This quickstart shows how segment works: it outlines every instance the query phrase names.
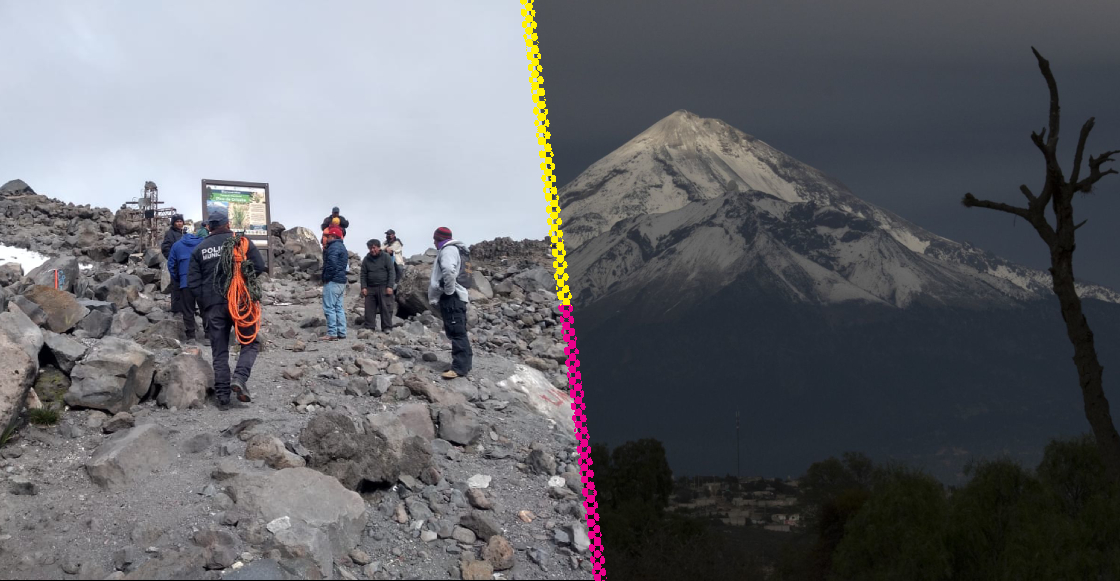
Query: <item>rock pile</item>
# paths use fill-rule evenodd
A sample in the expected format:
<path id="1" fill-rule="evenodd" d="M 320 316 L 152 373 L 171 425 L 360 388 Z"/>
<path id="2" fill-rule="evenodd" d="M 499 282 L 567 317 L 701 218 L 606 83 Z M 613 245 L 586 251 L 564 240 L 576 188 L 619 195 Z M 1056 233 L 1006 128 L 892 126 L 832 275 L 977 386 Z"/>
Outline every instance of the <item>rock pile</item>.
<path id="1" fill-rule="evenodd" d="M 160 285 L 161 256 L 131 256 L 123 263 L 104 261 L 82 270 L 76 253 L 44 240 L 61 255 L 34 271 L 0 278 L 0 359 L 8 363 L 0 377 L 0 426 L 8 435 L 0 453 L 0 569 L 20 578 L 357 578 L 552 579 L 592 577 L 579 460 L 563 364 L 566 359 L 547 245 L 532 241 L 483 243 L 474 258 L 476 279 L 469 319 L 476 366 L 470 377 L 444 382 L 437 375 L 449 367 L 449 347 L 437 315 L 427 307 L 426 288 L 432 252 L 410 259 L 392 332 L 377 333 L 357 327 L 364 316 L 355 284 L 345 299 L 355 327 L 347 341 L 316 342 L 325 325 L 312 261 L 322 255 L 309 231 L 274 224 L 270 230 L 285 247 L 283 276 L 264 281 L 262 350 L 252 377 L 254 403 L 220 413 L 206 398 L 213 381 L 209 349 L 183 344 L 183 329 Z M 40 426 L 24 423 L 35 406 L 62 413 L 57 424 Z M 13 198 L 34 194 L 7 184 Z M 64 274 L 65 282 L 54 289 L 54 270 Z"/>

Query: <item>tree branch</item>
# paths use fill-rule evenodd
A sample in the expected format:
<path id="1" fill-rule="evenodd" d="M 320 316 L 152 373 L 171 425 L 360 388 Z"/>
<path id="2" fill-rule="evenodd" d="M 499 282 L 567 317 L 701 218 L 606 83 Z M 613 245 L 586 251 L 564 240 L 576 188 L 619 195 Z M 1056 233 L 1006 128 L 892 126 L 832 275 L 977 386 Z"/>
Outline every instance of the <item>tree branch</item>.
<path id="1" fill-rule="evenodd" d="M 966 193 L 962 200 L 962 204 L 967 208 L 980 207 L 1000 211 L 1016 215 L 1022 217 L 1031 222 L 1029 209 L 1017 207 L 1007 204 L 978 199 L 970 193 Z"/>
<path id="2" fill-rule="evenodd" d="M 1115 169 L 1109 169 L 1102 172 L 1100 166 L 1105 163 L 1116 161 L 1111 157 L 1120 153 L 1120 150 L 1112 150 L 1095 157 L 1091 156 L 1089 160 L 1090 175 L 1079 182 L 1072 184 L 1074 192 L 1090 192 L 1095 183 L 1105 176 L 1118 173 Z"/>
<path id="3" fill-rule="evenodd" d="M 1029 204 L 1033 206 L 1037 200 L 1037 199 L 1025 184 L 1020 186 L 1020 190 L 1028 200 Z"/>
<path id="4" fill-rule="evenodd" d="M 1048 144 L 1052 150 L 1056 147 L 1060 125 L 1060 111 L 1058 93 L 1056 81 L 1050 68 L 1049 62 L 1032 46 L 1032 51 L 1038 61 L 1040 69 L 1047 83 L 1050 95 L 1049 124 L 1049 139 Z"/>
<path id="5" fill-rule="evenodd" d="M 1095 118 L 1090 117 L 1082 128 L 1076 150 L 1075 155 L 1073 168 L 1070 180 L 1070 183 L 1077 184 L 1079 177 L 1084 150 L 1088 136 L 1095 124 Z"/>
<path id="6" fill-rule="evenodd" d="M 1076 225 L 1075 224 L 1074 230 L 1078 229 L 1083 226 L 1087 223 L 1087 219 L 1084 220 Z"/>

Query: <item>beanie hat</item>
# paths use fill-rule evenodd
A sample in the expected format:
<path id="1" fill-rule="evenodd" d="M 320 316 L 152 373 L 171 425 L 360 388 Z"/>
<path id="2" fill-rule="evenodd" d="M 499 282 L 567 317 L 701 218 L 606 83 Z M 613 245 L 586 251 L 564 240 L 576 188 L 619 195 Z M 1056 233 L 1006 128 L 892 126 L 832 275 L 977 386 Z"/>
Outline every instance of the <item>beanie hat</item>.
<path id="1" fill-rule="evenodd" d="M 173 223 L 177 221 L 183 221 L 184 219 L 183 215 L 181 214 L 174 214 L 171 218 L 171 222 Z"/>
<path id="2" fill-rule="evenodd" d="M 434 234 L 434 238 L 441 241 L 448 240 L 452 238 L 452 232 L 449 228 L 445 227 L 438 227 Z"/>
<path id="3" fill-rule="evenodd" d="M 327 234 L 339 238 L 343 238 L 343 233 L 341 229 L 337 226 L 330 226 L 326 231 Z"/>
<path id="4" fill-rule="evenodd" d="M 332 217 L 331 224 L 334 225 L 339 225 L 340 223 L 340 219 L 337 217 L 333 218 Z"/>

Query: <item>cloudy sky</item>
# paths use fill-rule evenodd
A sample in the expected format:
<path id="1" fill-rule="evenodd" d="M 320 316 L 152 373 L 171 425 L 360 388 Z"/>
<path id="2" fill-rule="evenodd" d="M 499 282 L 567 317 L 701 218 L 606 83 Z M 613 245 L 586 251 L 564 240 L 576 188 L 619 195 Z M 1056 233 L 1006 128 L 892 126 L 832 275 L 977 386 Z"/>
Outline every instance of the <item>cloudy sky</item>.
<path id="1" fill-rule="evenodd" d="M 1033 44 L 1052 64 L 1062 100 L 1061 159 L 1068 177 L 1079 127 L 1092 115 L 1097 121 L 1087 154 L 1120 147 L 1120 3 L 1113 0 L 1015 0 L 916 2 L 881 0 L 752 2 L 704 0 L 681 2 L 670 0 L 566 0 L 537 6 L 551 129 L 560 185 L 658 120 L 680 108 L 725 121 L 845 183 L 858 197 L 893 211 L 938 235 L 979 246 L 1027 266 L 1048 267 L 1048 251 L 1032 228 L 1008 215 L 960 206 L 963 193 L 1018 204 L 1024 201 L 1017 187 L 1024 182 L 1038 193 L 1044 172 L 1043 159 L 1028 137 L 1047 124 L 1048 92 L 1030 49 Z M 1080 278 L 1120 288 L 1120 227 L 1120 175 L 1102 179 L 1094 195 L 1076 201 L 1075 214 L 1091 220 L 1079 232 L 1075 269 Z"/>
<path id="2" fill-rule="evenodd" d="M 436 226 L 447 226 L 468 243 L 496 237 L 543 238 L 548 232 L 519 2 L 472 3 L 440 1 L 426 3 L 250 1 L 229 2 L 51 1 L 0 0 L 0 35 L 7 49 L 0 68 L 5 87 L 0 96 L 0 182 L 22 178 L 38 192 L 67 201 L 113 208 L 141 194 L 145 180 L 156 181 L 162 198 L 192 218 L 201 218 L 201 179 L 269 182 L 273 198 L 272 217 L 286 225 L 315 227 L 335 204 L 351 222 L 347 247 L 364 253 L 364 241 L 394 227 L 410 254 L 424 251 Z"/>

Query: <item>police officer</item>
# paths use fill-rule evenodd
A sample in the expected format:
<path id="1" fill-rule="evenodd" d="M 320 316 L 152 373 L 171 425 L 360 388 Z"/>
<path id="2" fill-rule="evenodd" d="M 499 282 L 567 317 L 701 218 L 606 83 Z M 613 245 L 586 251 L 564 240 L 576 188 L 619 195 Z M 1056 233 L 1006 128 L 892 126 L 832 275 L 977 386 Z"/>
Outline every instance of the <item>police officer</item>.
<path id="1" fill-rule="evenodd" d="M 219 409 L 228 409 L 232 390 L 240 402 L 251 402 L 251 396 L 246 385 L 259 350 L 259 339 L 241 347 L 235 370 L 231 379 L 229 360 L 230 333 L 233 329 L 234 321 L 228 307 L 228 297 L 222 295 L 221 287 L 231 274 L 223 271 L 220 260 L 224 243 L 232 236 L 226 212 L 222 210 L 214 210 L 208 217 L 210 235 L 195 248 L 190 257 L 188 284 L 202 311 L 208 330 L 213 358 L 215 384 L 214 389 Z M 257 273 L 265 272 L 265 264 L 256 246 L 249 239 L 246 257 L 252 264 Z M 256 330 L 243 328 L 242 332 L 252 332 Z"/>

